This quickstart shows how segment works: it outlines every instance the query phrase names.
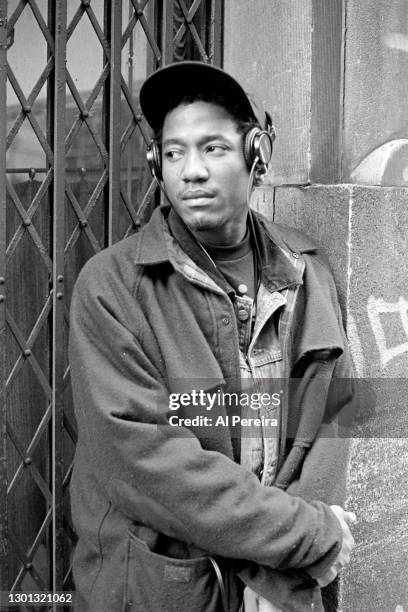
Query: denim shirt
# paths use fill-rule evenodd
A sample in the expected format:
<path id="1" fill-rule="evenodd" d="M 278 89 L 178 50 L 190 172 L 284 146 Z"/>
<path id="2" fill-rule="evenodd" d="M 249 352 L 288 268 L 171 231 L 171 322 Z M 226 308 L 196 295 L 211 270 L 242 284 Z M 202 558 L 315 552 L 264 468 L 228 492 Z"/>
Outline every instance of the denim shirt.
<path id="1" fill-rule="evenodd" d="M 272 381 L 277 381 L 276 393 L 285 390 L 278 387 L 284 386 L 285 374 L 283 355 L 286 337 L 290 325 L 299 285 L 287 287 L 281 291 L 270 291 L 262 282 L 258 293 L 256 317 L 252 339 L 250 333 L 252 321 L 250 316 L 244 321 L 238 320 L 241 376 L 242 380 L 250 380 L 250 384 L 256 393 L 270 393 Z M 276 472 L 279 452 L 280 408 L 281 404 L 265 406 L 261 404 L 257 416 L 251 407 L 247 407 L 243 417 L 259 416 L 266 426 L 255 426 L 249 431 L 245 429 L 241 441 L 241 465 L 260 475 L 263 486 L 270 486 L 273 482 Z M 252 313 L 253 301 L 250 297 L 236 296 L 236 311 L 246 308 Z M 293 264 L 302 274 L 304 266 L 303 260 L 293 258 Z M 268 419 L 276 419 L 278 426 L 268 426 Z M 285 401 L 285 393 L 281 395 L 281 401 Z"/>
<path id="2" fill-rule="evenodd" d="M 259 393 L 270 392 L 271 381 L 278 381 L 278 386 L 283 383 L 285 374 L 282 356 L 282 341 L 279 337 L 279 331 L 289 329 L 298 287 L 287 288 L 280 292 L 271 292 L 261 283 L 257 298 L 257 309 L 253 334 L 251 338 L 252 316 L 243 321 L 238 318 L 241 376 L 243 380 L 250 379 L 250 388 Z M 242 414 L 242 418 L 258 416 L 261 418 L 261 425 L 244 428 L 241 440 L 241 465 L 259 476 L 262 484 L 267 487 L 272 484 L 276 474 L 279 454 L 279 432 L 281 416 L 280 405 L 265 406 L 261 403 L 256 415 L 251 407 L 247 407 Z M 245 608 L 247 612 L 280 612 L 279 608 L 266 600 L 247 587 L 245 594 Z M 235 306 L 237 314 L 244 309 L 253 314 L 254 307 L 253 300 L 247 296 L 237 296 Z M 267 419 L 275 419 L 277 423 L 275 428 L 262 425 Z M 303 272 L 303 261 L 294 258 L 293 264 Z M 278 325 L 274 324 L 278 320 Z"/>

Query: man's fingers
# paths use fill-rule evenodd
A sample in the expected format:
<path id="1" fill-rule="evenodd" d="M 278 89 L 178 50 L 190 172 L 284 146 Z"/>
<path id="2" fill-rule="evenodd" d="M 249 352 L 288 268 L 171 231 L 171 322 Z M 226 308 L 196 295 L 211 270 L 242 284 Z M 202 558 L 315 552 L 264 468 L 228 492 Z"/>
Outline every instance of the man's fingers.
<path id="1" fill-rule="evenodd" d="M 338 558 L 325 574 L 318 578 L 316 580 L 319 586 L 322 588 L 326 586 L 332 582 L 337 576 L 340 572 L 348 563 L 350 559 L 350 554 L 343 555 L 341 560 Z"/>
<path id="2" fill-rule="evenodd" d="M 356 516 L 354 512 L 345 510 L 341 507 L 337 505 L 329 506 L 339 521 L 343 535 L 341 549 L 333 564 L 323 575 L 316 579 L 320 587 L 324 587 L 331 583 L 342 569 L 350 562 L 350 554 L 355 544 L 354 539 L 349 527 L 356 522 Z"/>
<path id="3" fill-rule="evenodd" d="M 347 511 L 345 510 L 341 507 L 337 505 L 331 505 L 330 507 L 340 521 L 343 520 L 349 525 L 356 523 L 357 519 L 355 513 L 351 511 Z"/>
<path id="4" fill-rule="evenodd" d="M 355 524 L 357 520 L 357 518 L 354 512 L 348 511 L 344 513 L 344 518 L 348 525 Z"/>
<path id="5" fill-rule="evenodd" d="M 336 577 L 338 572 L 336 570 L 333 565 L 324 575 L 320 577 L 316 580 L 319 586 L 322 588 L 326 586 L 332 582 Z"/>

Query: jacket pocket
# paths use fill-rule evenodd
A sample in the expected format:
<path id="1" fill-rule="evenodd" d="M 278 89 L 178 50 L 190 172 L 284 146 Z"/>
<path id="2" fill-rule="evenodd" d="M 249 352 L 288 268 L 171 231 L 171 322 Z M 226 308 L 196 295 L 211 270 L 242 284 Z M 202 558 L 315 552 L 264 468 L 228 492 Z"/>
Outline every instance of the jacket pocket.
<path id="1" fill-rule="evenodd" d="M 222 612 L 222 607 L 219 587 L 214 570 L 209 558 L 203 557 L 188 559 L 180 559 L 164 556 L 151 551 L 145 542 L 129 532 L 126 569 L 126 579 L 123 611 L 142 612 Z"/>

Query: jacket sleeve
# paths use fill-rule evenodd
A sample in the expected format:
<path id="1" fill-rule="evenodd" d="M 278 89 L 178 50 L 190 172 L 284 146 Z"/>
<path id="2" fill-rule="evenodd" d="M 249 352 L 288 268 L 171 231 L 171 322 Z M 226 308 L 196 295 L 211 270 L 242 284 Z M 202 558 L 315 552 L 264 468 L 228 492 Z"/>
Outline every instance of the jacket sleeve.
<path id="1" fill-rule="evenodd" d="M 364 397 L 363 386 L 354 376 L 348 341 L 344 331 L 342 317 L 336 291 L 333 285 L 332 291 L 333 309 L 336 314 L 342 349 L 341 354 L 337 356 L 329 351 L 324 357 L 320 352 L 320 359 L 311 362 L 308 367 L 317 367 L 318 374 L 312 376 L 311 388 L 320 381 L 324 385 L 326 379 L 329 383 L 326 398 L 325 404 L 319 410 L 316 395 L 304 403 L 314 406 L 316 412 L 322 412 L 320 427 L 314 435 L 309 432 L 308 441 L 310 445 L 307 449 L 299 471 L 284 486 L 288 493 L 301 497 L 306 500 L 320 500 L 330 505 L 334 504 L 343 505 L 346 495 L 346 482 L 350 441 L 354 419 L 361 409 L 361 403 L 370 401 L 369 397 Z M 296 371 L 296 364 L 294 376 L 298 377 L 304 375 Z"/>
<path id="2" fill-rule="evenodd" d="M 306 500 L 317 499 L 327 504 L 343 505 L 346 495 L 346 482 L 350 442 L 352 413 L 356 408 L 357 401 L 355 384 L 352 375 L 350 358 L 347 347 L 344 352 L 336 362 L 329 390 L 326 410 L 323 421 L 312 444 L 306 451 L 300 472 L 291 480 L 286 488 L 287 493 L 300 496 Z"/>
<path id="3" fill-rule="evenodd" d="M 349 451 L 349 439 L 353 417 L 357 402 L 354 381 L 352 377 L 351 363 L 345 338 L 345 351 L 333 364 L 328 360 L 323 366 L 328 372 L 332 372 L 331 383 L 324 416 L 314 440 L 298 440 L 299 444 L 295 443 L 278 477 L 277 484 L 290 495 L 299 496 L 306 501 L 319 500 L 329 505 L 344 505 Z M 239 573 L 240 578 L 256 592 L 282 609 L 293 612 L 314 605 L 316 609 L 322 609 L 320 589 L 312 578 L 319 575 L 321 570 L 316 565 L 301 569 L 292 569 L 283 571 L 254 564 L 247 564 Z M 318 379 L 312 378 L 309 390 L 312 396 L 317 394 L 313 384 L 320 384 Z"/>
<path id="4" fill-rule="evenodd" d="M 79 433 L 78 446 L 87 469 L 104 489 L 111 502 L 133 521 L 145 524 L 157 531 L 203 549 L 212 554 L 238 559 L 247 559 L 262 565 L 280 569 L 314 567 L 324 571 L 338 554 L 341 540 L 341 530 L 337 519 L 326 505 L 318 501 L 308 503 L 275 487 L 264 488 L 255 476 L 219 452 L 203 450 L 199 441 L 188 429 L 169 426 L 167 419 L 168 395 L 158 369 L 146 355 L 141 343 L 117 315 L 114 292 L 109 293 L 109 298 L 90 272 L 81 274 L 75 288 L 71 308 L 70 349 L 71 378 Z"/>
<path id="5" fill-rule="evenodd" d="M 359 383 L 354 377 L 348 343 L 345 333 L 336 287 L 326 256 L 319 250 L 319 256 L 306 258 L 305 281 L 294 325 L 300 331 L 294 343 L 291 377 L 297 387 L 292 398 L 294 404 L 291 408 L 295 413 L 298 405 L 302 406 L 297 426 L 288 437 L 294 439 L 291 452 L 293 465 L 298 464 L 292 475 L 287 465 L 286 474 L 278 474 L 278 484 L 288 492 L 307 500 L 319 500 L 329 504 L 343 504 L 345 497 L 349 442 L 351 434 L 351 425 L 360 395 L 356 391 Z"/>

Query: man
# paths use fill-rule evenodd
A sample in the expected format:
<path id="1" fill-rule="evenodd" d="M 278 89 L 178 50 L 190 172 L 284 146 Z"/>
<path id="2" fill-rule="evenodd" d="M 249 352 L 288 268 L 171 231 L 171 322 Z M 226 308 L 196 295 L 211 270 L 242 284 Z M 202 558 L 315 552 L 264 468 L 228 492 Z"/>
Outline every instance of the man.
<path id="1" fill-rule="evenodd" d="M 333 380 L 350 376 L 350 364 L 334 284 L 325 260 L 313 242 L 296 231 L 277 226 L 249 211 L 248 195 L 270 160 L 273 138 L 269 116 L 256 107 L 235 79 L 215 67 L 195 62 L 181 62 L 157 71 L 141 86 L 140 105 L 156 136 L 149 150 L 149 161 L 165 195 L 165 205 L 154 212 L 148 224 L 138 233 L 95 256 L 82 270 L 72 299 L 70 357 L 78 437 L 71 488 L 73 518 L 79 538 L 73 561 L 78 610 L 191 612 L 242 611 L 245 585 L 246 610 L 322 610 L 320 587 L 330 583 L 348 561 L 354 543 L 348 525 L 355 517 L 340 507 L 345 460 L 343 444 L 334 439 L 334 417 L 352 400 L 352 390 L 346 382 L 333 392 Z"/>

